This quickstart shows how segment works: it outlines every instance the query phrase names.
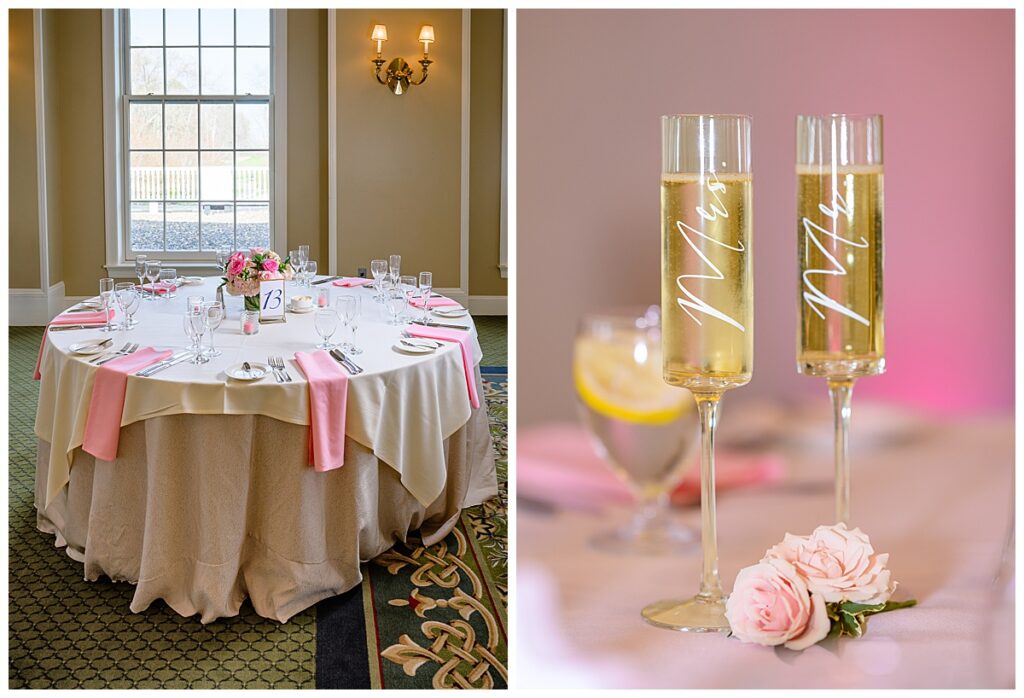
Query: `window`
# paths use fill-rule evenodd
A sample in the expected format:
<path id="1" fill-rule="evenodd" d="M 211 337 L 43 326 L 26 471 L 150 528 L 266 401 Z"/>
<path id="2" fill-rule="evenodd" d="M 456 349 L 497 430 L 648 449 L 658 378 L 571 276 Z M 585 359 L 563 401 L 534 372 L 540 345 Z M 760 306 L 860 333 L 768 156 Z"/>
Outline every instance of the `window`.
<path id="1" fill-rule="evenodd" d="M 140 253 L 158 252 L 164 260 L 198 260 L 211 259 L 218 248 L 273 247 L 273 77 L 272 11 L 219 9 L 185 10 L 134 9 L 121 11 L 122 148 L 123 260 Z"/>

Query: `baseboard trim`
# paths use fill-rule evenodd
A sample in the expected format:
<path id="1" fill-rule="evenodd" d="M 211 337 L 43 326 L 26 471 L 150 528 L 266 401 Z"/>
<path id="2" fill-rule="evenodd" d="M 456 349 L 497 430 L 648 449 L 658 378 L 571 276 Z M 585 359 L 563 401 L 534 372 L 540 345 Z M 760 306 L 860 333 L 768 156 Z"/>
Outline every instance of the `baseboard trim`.
<path id="1" fill-rule="evenodd" d="M 508 315 L 507 296 L 497 296 L 471 295 L 468 299 L 468 308 L 473 315 Z"/>
<path id="2" fill-rule="evenodd" d="M 64 295 L 65 288 L 63 281 L 51 286 L 46 290 L 17 288 L 9 289 L 9 326 L 41 326 L 46 324 L 57 314 L 67 307 Z"/>

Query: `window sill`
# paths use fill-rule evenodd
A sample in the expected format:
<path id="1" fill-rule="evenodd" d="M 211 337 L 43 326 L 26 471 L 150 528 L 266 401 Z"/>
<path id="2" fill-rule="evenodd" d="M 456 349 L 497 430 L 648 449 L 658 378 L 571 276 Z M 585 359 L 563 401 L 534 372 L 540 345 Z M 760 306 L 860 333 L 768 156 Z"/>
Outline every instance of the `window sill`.
<path id="1" fill-rule="evenodd" d="M 180 271 L 185 270 L 199 276 L 221 275 L 223 273 L 220 267 L 214 262 L 180 261 L 166 260 L 166 264 Z M 125 262 L 127 263 L 110 264 L 106 264 L 105 267 L 110 275 L 117 278 L 135 278 L 135 267 L 133 262 Z"/>

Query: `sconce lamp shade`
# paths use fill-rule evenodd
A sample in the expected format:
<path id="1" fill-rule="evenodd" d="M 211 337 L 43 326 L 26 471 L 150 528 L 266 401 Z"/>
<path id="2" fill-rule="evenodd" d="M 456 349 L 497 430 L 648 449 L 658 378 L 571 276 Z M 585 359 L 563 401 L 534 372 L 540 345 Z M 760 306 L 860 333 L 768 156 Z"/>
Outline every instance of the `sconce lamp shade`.
<path id="1" fill-rule="evenodd" d="M 421 28 L 418 41 L 430 43 L 435 41 L 434 30 L 432 25 L 425 25 Z"/>
<path id="2" fill-rule="evenodd" d="M 376 41 L 384 41 L 388 40 L 388 37 L 386 25 L 378 24 L 374 25 L 371 36 L 371 40 Z"/>

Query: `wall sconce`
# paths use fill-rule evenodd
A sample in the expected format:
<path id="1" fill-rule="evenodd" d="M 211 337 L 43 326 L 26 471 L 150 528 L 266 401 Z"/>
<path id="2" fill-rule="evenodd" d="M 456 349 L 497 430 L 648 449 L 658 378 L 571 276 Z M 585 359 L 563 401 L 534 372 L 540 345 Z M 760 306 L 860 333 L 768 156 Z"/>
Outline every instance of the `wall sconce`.
<path id="1" fill-rule="evenodd" d="M 425 25 L 421 27 L 418 41 L 422 42 L 424 47 L 423 58 L 418 61 L 422 67 L 422 77 L 417 81 L 412 80 L 413 71 L 406 61 L 400 57 L 393 59 L 387 67 L 384 78 L 380 74 L 385 61 L 382 57 L 382 43 L 388 40 L 386 25 L 374 25 L 370 38 L 377 43 L 377 57 L 372 61 L 376 67 L 375 75 L 378 82 L 387 86 L 395 95 L 400 95 L 407 91 L 410 85 L 420 85 L 428 78 L 428 66 L 433 62 L 428 58 L 429 46 L 435 39 L 432 25 Z"/>

